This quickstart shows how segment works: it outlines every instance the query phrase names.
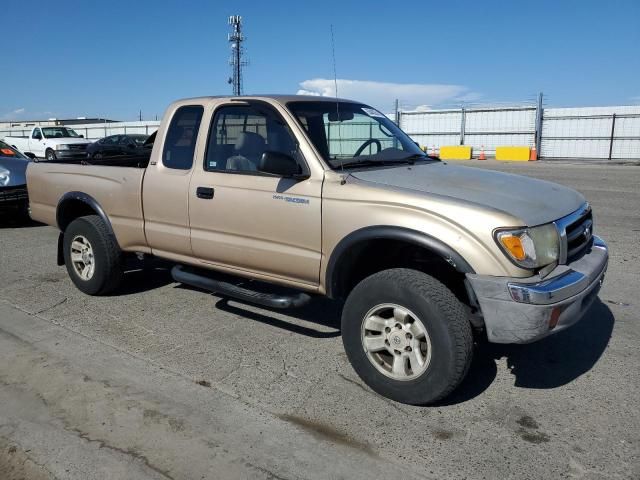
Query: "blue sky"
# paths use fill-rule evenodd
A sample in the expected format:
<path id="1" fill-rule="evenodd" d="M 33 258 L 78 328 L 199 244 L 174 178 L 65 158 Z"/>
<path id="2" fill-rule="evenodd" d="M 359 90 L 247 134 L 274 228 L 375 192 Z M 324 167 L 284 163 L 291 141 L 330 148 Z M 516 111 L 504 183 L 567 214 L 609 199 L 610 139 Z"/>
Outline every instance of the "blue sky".
<path id="1" fill-rule="evenodd" d="M 394 97 L 406 108 L 460 104 L 518 103 L 532 100 L 539 91 L 545 92 L 545 104 L 556 106 L 582 106 L 640 104 L 640 0 L 432 1 L 272 1 L 128 0 L 44 2 L 36 1 L 10 1 L 3 7 L 2 44 L 3 71 L 0 80 L 0 119 L 97 116 L 126 120 L 136 119 L 140 108 L 146 120 L 161 114 L 169 102 L 180 97 L 230 93 L 226 18 L 233 14 L 243 15 L 249 64 L 245 71 L 245 93 L 333 93 L 330 24 L 334 24 L 339 95 L 366 101 L 385 111 L 391 111 Z"/>

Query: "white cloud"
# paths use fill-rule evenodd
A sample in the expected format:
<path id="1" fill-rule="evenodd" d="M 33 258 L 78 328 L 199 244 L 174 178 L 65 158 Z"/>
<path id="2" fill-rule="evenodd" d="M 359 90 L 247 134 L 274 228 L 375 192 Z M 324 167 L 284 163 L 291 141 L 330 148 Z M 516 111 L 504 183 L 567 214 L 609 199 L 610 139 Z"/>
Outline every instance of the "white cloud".
<path id="1" fill-rule="evenodd" d="M 23 116 L 27 109 L 23 108 L 19 108 L 9 112 L 5 113 L 1 115 L 0 114 L 0 119 L 5 120 L 12 120 L 16 119 L 16 120 Z"/>
<path id="2" fill-rule="evenodd" d="M 338 79 L 338 97 L 357 100 L 374 106 L 383 111 L 390 111 L 393 107 L 396 98 L 404 108 L 413 109 L 417 107 L 424 109 L 428 109 L 438 105 L 465 102 L 479 98 L 478 94 L 471 92 L 466 86 L 443 84 L 407 84 L 344 79 Z M 331 79 L 316 78 L 300 82 L 300 88 L 297 93 L 303 95 L 328 96 L 335 96 L 335 82 Z"/>

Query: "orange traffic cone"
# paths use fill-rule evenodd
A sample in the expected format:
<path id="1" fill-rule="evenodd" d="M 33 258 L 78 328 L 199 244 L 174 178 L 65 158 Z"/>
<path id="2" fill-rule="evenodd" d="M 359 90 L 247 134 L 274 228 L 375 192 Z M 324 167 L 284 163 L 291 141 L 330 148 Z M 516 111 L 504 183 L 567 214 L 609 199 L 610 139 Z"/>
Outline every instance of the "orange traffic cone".
<path id="1" fill-rule="evenodd" d="M 530 152 L 530 156 L 529 161 L 536 161 L 537 159 L 537 152 L 535 144 L 531 149 Z"/>
<path id="2" fill-rule="evenodd" d="M 478 160 L 486 160 L 485 151 L 484 152 L 484 147 L 482 144 L 480 154 L 478 158 Z"/>

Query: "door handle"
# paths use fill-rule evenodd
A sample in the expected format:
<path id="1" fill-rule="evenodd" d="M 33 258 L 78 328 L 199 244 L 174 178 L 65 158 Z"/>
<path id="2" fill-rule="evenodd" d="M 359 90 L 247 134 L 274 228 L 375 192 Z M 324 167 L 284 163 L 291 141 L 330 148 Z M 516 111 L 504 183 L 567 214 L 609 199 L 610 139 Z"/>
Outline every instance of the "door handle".
<path id="1" fill-rule="evenodd" d="M 205 199 L 213 199 L 214 197 L 214 188 L 210 187 L 197 187 L 196 191 L 196 195 L 198 198 Z"/>

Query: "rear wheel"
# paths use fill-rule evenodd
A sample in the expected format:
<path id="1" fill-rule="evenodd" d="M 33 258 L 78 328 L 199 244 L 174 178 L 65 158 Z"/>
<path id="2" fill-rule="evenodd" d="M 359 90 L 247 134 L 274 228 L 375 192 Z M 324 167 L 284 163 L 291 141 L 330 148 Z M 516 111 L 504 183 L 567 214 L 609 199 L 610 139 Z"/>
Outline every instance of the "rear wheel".
<path id="1" fill-rule="evenodd" d="M 51 149 L 47 149 L 45 153 L 45 156 L 46 160 L 51 161 L 52 161 L 56 160 L 56 156 L 55 152 Z"/>
<path id="2" fill-rule="evenodd" d="M 377 393 L 400 402 L 410 404 L 427 404 L 437 402 L 451 393 L 459 384 L 466 374 L 472 358 L 472 331 L 464 305 L 439 281 L 424 273 L 408 269 L 391 269 L 374 274 L 357 285 L 347 299 L 342 316 L 342 337 L 347 356 L 359 376 Z"/>
<path id="3" fill-rule="evenodd" d="M 123 279 L 122 262 L 122 255 L 113 237 L 102 219 L 96 215 L 79 218 L 70 223 L 64 233 L 63 242 L 63 249 L 65 264 L 70 277 L 78 289 L 89 295 L 102 295 L 107 294 L 117 289 Z"/>

